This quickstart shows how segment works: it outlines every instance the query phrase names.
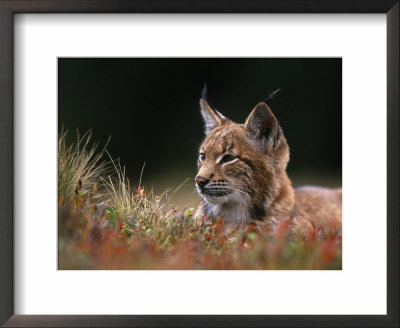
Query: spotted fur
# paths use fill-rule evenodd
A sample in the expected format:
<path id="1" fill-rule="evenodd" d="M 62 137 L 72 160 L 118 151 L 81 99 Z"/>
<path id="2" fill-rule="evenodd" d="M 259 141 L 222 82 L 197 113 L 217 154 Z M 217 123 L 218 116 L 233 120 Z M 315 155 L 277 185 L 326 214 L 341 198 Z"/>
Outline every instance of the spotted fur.
<path id="1" fill-rule="evenodd" d="M 262 220 L 275 225 L 280 222 L 290 220 L 293 228 L 297 231 L 304 232 L 312 226 L 311 221 L 322 227 L 334 218 L 341 223 L 341 189 L 332 189 L 316 187 L 306 187 L 295 191 L 287 174 L 286 169 L 289 159 L 289 148 L 283 132 L 269 106 L 264 102 L 258 103 L 252 111 L 244 124 L 238 124 L 233 122 L 214 109 L 202 98 L 200 102 L 201 111 L 205 124 L 205 132 L 206 136 L 199 150 L 198 168 L 196 188 L 202 199 L 195 216 L 200 218 L 205 215 L 217 218 L 224 216 L 225 222 L 238 224 L 249 223 L 254 220 Z"/>

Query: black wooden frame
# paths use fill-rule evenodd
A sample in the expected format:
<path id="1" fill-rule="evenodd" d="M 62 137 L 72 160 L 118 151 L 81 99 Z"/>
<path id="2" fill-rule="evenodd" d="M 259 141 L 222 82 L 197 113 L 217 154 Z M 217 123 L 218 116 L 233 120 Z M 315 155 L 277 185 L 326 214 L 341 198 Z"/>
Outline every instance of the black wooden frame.
<path id="1" fill-rule="evenodd" d="M 165 326 L 188 327 L 203 326 L 312 327 L 399 327 L 399 144 L 399 0 L 393 0 L 162 0 L 12 0 L 0 0 L 0 323 L 7 327 L 118 327 Z M 146 316 L 134 315 L 130 316 L 44 315 L 14 315 L 13 280 L 13 209 L 14 205 L 13 190 L 13 130 L 13 19 L 15 13 L 57 13 L 63 13 L 385 13 L 387 17 L 387 246 L 387 315 L 342 315 L 262 316 L 208 316 L 194 315 Z"/>

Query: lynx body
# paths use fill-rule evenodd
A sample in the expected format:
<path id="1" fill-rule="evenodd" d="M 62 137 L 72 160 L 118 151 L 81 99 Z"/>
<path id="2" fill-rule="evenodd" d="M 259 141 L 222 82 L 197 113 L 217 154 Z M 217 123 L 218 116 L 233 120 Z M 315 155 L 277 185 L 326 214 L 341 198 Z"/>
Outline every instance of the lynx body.
<path id="1" fill-rule="evenodd" d="M 289 148 L 282 130 L 268 105 L 264 102 L 259 102 L 252 111 L 244 124 L 236 124 L 211 107 L 203 97 L 200 101 L 201 112 L 204 119 L 206 136 L 200 147 L 198 162 L 198 172 L 196 178 L 196 188 L 202 199 L 195 215 L 200 218 L 205 215 L 217 218 L 224 216 L 225 223 L 244 224 L 256 220 L 261 220 L 275 226 L 278 222 L 290 221 L 293 231 L 302 233 L 311 228 L 313 224 L 323 227 L 327 225 L 341 225 L 341 189 L 333 189 L 317 187 L 302 187 L 296 190 L 292 186 L 286 170 L 289 159 Z"/>

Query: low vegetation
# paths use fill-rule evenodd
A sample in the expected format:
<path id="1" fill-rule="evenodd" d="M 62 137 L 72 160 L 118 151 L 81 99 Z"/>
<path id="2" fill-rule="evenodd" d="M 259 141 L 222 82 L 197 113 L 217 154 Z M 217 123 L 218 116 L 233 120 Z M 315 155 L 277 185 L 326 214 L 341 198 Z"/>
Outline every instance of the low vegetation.
<path id="1" fill-rule="evenodd" d="M 76 141 L 67 146 L 67 132 L 62 132 L 59 137 L 58 160 L 58 257 L 59 269 L 341 269 L 341 236 L 333 229 L 327 231 L 315 226 L 308 236 L 295 239 L 288 239 L 288 223 L 284 222 L 273 230 L 267 224 L 259 222 L 237 227 L 226 225 L 223 217 L 195 219 L 193 208 L 185 209 L 169 204 L 167 192 L 158 196 L 140 186 L 131 186 L 125 172 L 116 161 L 104 159 L 105 149 L 98 151 L 98 145 L 92 143 L 90 131 L 82 136 L 77 135 Z"/>

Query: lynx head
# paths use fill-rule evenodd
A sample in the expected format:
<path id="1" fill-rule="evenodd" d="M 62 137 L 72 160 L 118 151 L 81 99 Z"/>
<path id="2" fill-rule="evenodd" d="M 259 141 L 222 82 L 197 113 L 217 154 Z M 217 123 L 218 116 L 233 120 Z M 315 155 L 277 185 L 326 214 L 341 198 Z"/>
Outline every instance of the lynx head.
<path id="1" fill-rule="evenodd" d="M 259 214 L 266 211 L 272 199 L 278 195 L 282 175 L 286 173 L 286 167 L 289 160 L 289 149 L 281 128 L 271 110 L 265 102 L 258 103 L 252 111 L 244 124 L 236 124 L 211 107 L 203 95 L 200 101 L 201 113 L 205 123 L 205 132 L 206 136 L 199 149 L 198 164 L 198 172 L 195 179 L 197 191 L 207 204 L 214 206 L 218 205 L 227 207 L 240 205 L 247 208 L 250 216 Z"/>

